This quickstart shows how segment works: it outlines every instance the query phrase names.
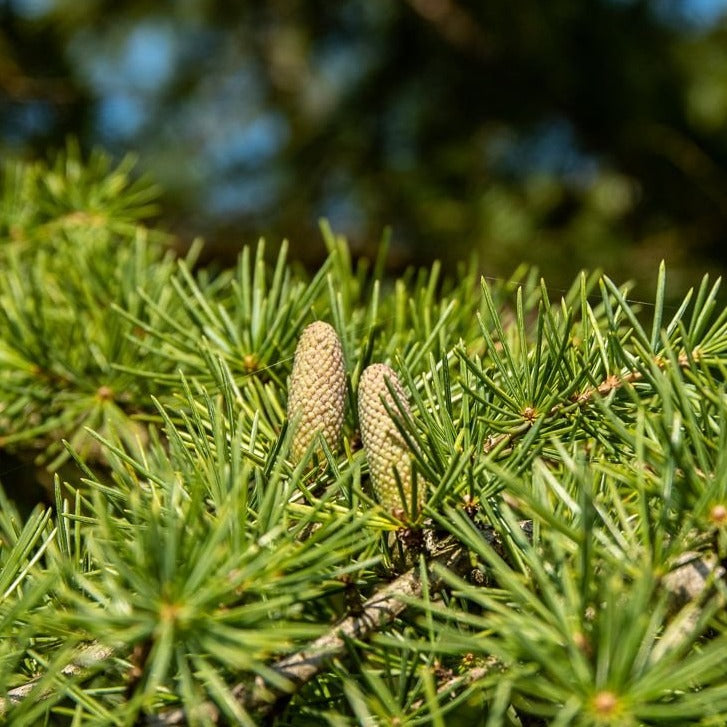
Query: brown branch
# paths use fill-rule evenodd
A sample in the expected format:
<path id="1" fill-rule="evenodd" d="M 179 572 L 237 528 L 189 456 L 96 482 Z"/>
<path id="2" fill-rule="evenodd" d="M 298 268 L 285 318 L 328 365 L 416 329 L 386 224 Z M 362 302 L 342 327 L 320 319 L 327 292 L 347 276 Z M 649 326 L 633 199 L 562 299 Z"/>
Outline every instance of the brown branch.
<path id="1" fill-rule="evenodd" d="M 274 713 L 287 703 L 303 686 L 315 678 L 332 660 L 343 655 L 352 640 L 365 640 L 395 619 L 406 610 L 410 601 L 421 597 L 423 585 L 419 570 L 415 566 L 384 587 L 365 602 L 358 613 L 345 618 L 307 647 L 272 664 L 270 668 L 287 683 L 285 688 L 268 686 L 259 676 L 252 685 L 241 683 L 232 688 L 232 693 L 240 708 L 261 718 Z M 711 554 L 688 553 L 661 582 L 678 606 L 689 605 L 704 596 L 711 581 L 724 576 L 724 569 Z M 429 545 L 430 557 L 427 567 L 427 580 L 430 588 L 436 589 L 442 584 L 435 563 L 461 575 L 469 573 L 470 565 L 466 552 L 452 536 Z M 73 662 L 61 670 L 62 676 L 82 680 L 98 670 L 99 666 L 114 654 L 113 648 L 91 643 L 78 653 Z M 35 700 L 47 699 L 53 691 L 50 687 L 38 694 L 31 694 L 41 678 L 39 677 L 9 691 L 4 699 L 0 699 L 0 717 L 10 708 L 32 695 Z M 488 674 L 496 664 L 488 663 L 473 668 L 456 677 L 446 674 L 437 691 L 441 694 L 468 685 Z M 188 714 L 182 707 L 146 717 L 147 727 L 169 727 L 188 724 Z M 208 721 L 218 725 L 222 720 L 218 708 L 209 701 L 197 706 L 197 716 L 204 714 Z M 496 550 L 501 545 L 495 529 L 488 527 L 482 530 L 482 537 Z M 532 532 L 532 521 L 521 521 L 520 526 L 528 537 Z"/>
<path id="2" fill-rule="evenodd" d="M 495 669 L 502 668 L 501 662 L 494 657 L 489 657 L 481 665 L 471 668 L 459 675 L 455 676 L 450 670 L 444 675 L 446 679 L 437 686 L 437 695 L 441 697 L 463 687 L 467 687 L 490 674 Z M 411 707 L 412 711 L 417 710 L 425 704 L 425 700 L 423 699 L 412 703 Z"/>
<path id="3" fill-rule="evenodd" d="M 483 60 L 490 56 L 492 51 L 490 40 L 487 34 L 471 14 L 453 0 L 405 0 L 415 13 L 431 25 L 438 34 L 453 46 Z"/>
<path id="4" fill-rule="evenodd" d="M 36 100 L 45 100 L 55 104 L 68 104 L 77 100 L 79 95 L 70 82 L 62 79 L 49 77 L 34 77 L 28 73 L 16 59 L 13 53 L 7 32 L 0 31 L 0 93 L 5 95 L 11 103 L 24 103 Z"/>
<path id="5" fill-rule="evenodd" d="M 713 580 L 725 578 L 725 569 L 714 553 L 702 553 L 689 551 L 682 554 L 676 562 L 674 568 L 665 575 L 662 582 L 667 591 L 670 595 L 676 607 L 681 607 L 688 603 L 696 601 L 703 597 Z"/>
<path id="6" fill-rule="evenodd" d="M 273 712 L 292 697 L 299 689 L 316 677 L 330 661 L 343 654 L 351 640 L 365 640 L 373 633 L 390 623 L 408 607 L 408 600 L 420 597 L 422 593 L 422 582 L 418 568 L 412 568 L 379 591 L 364 603 L 359 614 L 347 617 L 305 649 L 282 659 L 271 666 L 272 670 L 290 685 L 285 690 L 268 686 L 258 677 L 252 687 L 245 683 L 237 684 L 231 691 L 239 705 L 246 711 L 251 711 L 262 717 Z M 442 581 L 432 566 L 436 562 L 456 571 L 466 559 L 464 551 L 450 538 L 441 544 L 441 550 L 429 563 L 427 573 L 429 587 L 436 589 Z M 145 724 L 156 727 L 168 727 L 187 724 L 187 717 L 184 709 L 179 708 L 153 717 Z"/>
<path id="7" fill-rule="evenodd" d="M 264 715 L 269 713 L 317 675 L 332 659 L 343 654 L 350 640 L 362 640 L 391 622 L 407 608 L 409 599 L 421 597 L 422 585 L 418 568 L 412 568 L 379 591 L 362 605 L 360 613 L 347 617 L 305 649 L 278 661 L 270 667 L 289 684 L 286 690 L 269 688 L 259 678 L 252 688 L 242 682 L 232 689 L 233 694 L 242 708 Z M 61 676 L 82 680 L 93 673 L 101 664 L 113 655 L 114 651 L 111 647 L 93 643 L 78 652 L 72 662 L 60 671 Z M 464 551 L 452 537 L 436 543 L 427 570 L 427 578 L 431 588 L 437 588 L 441 581 L 432 567 L 435 562 L 455 571 L 461 563 L 466 561 Z M 0 716 L 32 694 L 41 677 L 37 677 L 8 691 L 5 698 L 0 698 Z M 188 723 L 184 709 L 175 709 L 148 718 L 146 725 L 183 725 Z M 218 709 L 210 703 L 203 703 L 200 708 L 215 724 L 219 719 Z M 51 687 L 33 696 L 36 700 L 46 699 L 54 692 Z"/>
<path id="8" fill-rule="evenodd" d="M 716 596 L 719 600 L 720 609 L 724 608 L 724 595 L 714 587 L 717 580 L 725 581 L 725 569 L 714 553 L 685 552 L 677 561 L 674 568 L 662 578 L 662 584 L 669 595 L 671 609 L 673 617 L 661 637 L 650 657 L 651 662 L 656 661 L 669 651 L 680 646 L 699 626 L 702 616 L 702 608 L 706 599 Z"/>
<path id="9" fill-rule="evenodd" d="M 66 678 L 75 678 L 82 679 L 92 674 L 99 665 L 113 655 L 114 651 L 111 647 L 94 642 L 79 650 L 75 655 L 73 661 L 61 669 L 60 675 Z M 0 718 L 6 713 L 8 709 L 32 695 L 34 699 L 38 701 L 46 699 L 54 692 L 51 686 L 36 694 L 32 694 L 43 676 L 38 676 L 19 686 L 9 690 L 4 698 L 0 698 Z"/>

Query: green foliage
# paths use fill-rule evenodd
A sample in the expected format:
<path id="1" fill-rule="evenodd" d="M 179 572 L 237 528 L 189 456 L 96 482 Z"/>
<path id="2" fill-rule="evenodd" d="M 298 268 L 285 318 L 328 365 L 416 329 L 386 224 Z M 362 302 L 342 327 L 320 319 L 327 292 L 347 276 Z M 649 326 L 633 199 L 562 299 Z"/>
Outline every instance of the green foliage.
<path id="1" fill-rule="evenodd" d="M 150 211 L 146 203 L 154 191 L 142 182 L 132 181 L 127 161 L 112 169 L 107 158 L 96 154 L 85 167 L 71 148 L 52 167 L 6 168 L 3 177 L 2 229 L 8 231 L 0 243 L 3 284 L 0 294 L 0 338 L 7 343 L 0 348 L 5 408 L 0 414 L 0 435 L 5 443 L 22 442 L 44 447 L 43 457 L 57 456 L 59 435 L 70 434 L 73 446 L 85 454 L 93 445 L 82 429 L 87 425 L 105 433 L 112 426 L 117 435 L 132 443 L 138 432 L 131 416 L 150 393 L 143 380 L 121 369 L 139 360 L 138 348 L 127 340 L 134 327 L 113 307 L 121 308 L 129 319 L 156 319 L 141 295 L 162 297 L 174 268 L 173 260 L 162 252 L 160 234 L 149 230 L 137 219 Z"/>
<path id="2" fill-rule="evenodd" d="M 727 313 L 716 309 L 717 286 L 706 279 L 676 307 L 667 306 L 665 266 L 659 269 L 655 303 L 645 308 L 606 277 L 583 275 L 557 300 L 532 270 L 521 269 L 509 281 L 480 281 L 473 264 L 452 281 L 441 281 L 438 266 L 391 281 L 381 277 L 386 241 L 377 262 L 353 261 L 345 242 L 323 226 L 329 259 L 312 279 L 286 262 L 286 247 L 269 266 L 263 246 L 242 252 L 236 269 L 214 273 L 169 255 L 162 235 L 145 228 L 143 213 L 147 193 L 121 168 L 82 167 L 71 150 L 56 166 L 11 169 L 4 174 L 0 215 L 0 451 L 54 476 L 51 500 L 20 516 L 13 470 L 4 473 L 0 511 L 0 708 L 8 723 L 61 725 L 208 724 L 353 725 L 718 725 L 727 720 L 723 562 L 727 554 Z M 291 435 L 285 417 L 287 381 L 299 331 L 316 318 L 332 323 L 343 343 L 350 400 L 341 442 L 316 442 L 299 463 L 289 456 Z M 426 490 L 426 505 L 410 522 L 376 504 L 359 438 L 355 402 L 360 374 L 372 362 L 388 363 L 399 373 L 412 405 L 388 408 L 412 454 L 415 481 Z M 99 224 L 60 224 L 70 214 L 104 216 Z M 23 212 L 16 200 L 27 193 L 27 213 L 20 238 L 9 233 Z"/>

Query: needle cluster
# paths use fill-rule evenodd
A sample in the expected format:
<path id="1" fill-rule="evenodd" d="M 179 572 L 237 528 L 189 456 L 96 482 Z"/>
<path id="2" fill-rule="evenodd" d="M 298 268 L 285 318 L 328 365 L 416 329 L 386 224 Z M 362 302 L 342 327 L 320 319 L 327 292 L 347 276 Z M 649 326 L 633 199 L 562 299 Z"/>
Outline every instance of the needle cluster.
<path id="1" fill-rule="evenodd" d="M 653 305 L 632 302 L 625 287 L 600 274 L 583 275 L 555 295 L 533 270 L 519 269 L 510 280 L 487 281 L 472 263 L 445 280 L 437 264 L 394 280 L 384 276 L 387 237 L 376 261 L 353 260 L 346 242 L 322 225 L 329 257 L 310 277 L 288 262 L 288 246 L 243 248 L 233 269 L 213 272 L 197 264 L 197 246 L 184 258 L 171 254 L 167 236 L 150 226 L 154 189 L 99 154 L 85 163 L 72 147 L 54 163 L 5 167 L 0 180 L 0 558 L 0 712 L 10 725 L 403 725 L 570 726 L 711 725 L 727 724 L 727 592 L 724 578 L 727 538 L 727 314 L 720 304 L 719 281 L 701 280 L 682 301 L 669 299 L 665 265 L 659 267 Z"/>

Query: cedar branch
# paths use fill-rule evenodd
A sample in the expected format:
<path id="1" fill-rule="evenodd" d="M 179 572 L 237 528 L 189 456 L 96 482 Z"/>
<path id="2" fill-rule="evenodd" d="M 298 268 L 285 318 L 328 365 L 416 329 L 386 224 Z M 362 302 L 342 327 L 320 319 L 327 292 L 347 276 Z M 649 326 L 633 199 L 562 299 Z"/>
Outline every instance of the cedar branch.
<path id="1" fill-rule="evenodd" d="M 343 654 L 351 640 L 363 640 L 390 623 L 407 608 L 409 600 L 420 597 L 422 593 L 422 582 L 418 568 L 412 568 L 380 590 L 364 603 L 360 613 L 346 618 L 303 650 L 284 658 L 272 665 L 272 670 L 285 679 L 289 686 L 286 691 L 266 686 L 259 677 L 252 687 L 243 683 L 234 686 L 232 693 L 242 708 L 262 716 L 271 713 L 317 675 L 332 659 Z M 437 554 L 428 564 L 427 573 L 430 588 L 437 588 L 441 580 L 432 567 L 435 562 L 455 570 L 466 560 L 464 551 L 450 540 L 446 540 Z M 168 727 L 187 724 L 187 716 L 182 708 L 163 713 L 150 719 L 146 724 L 155 727 Z"/>
<path id="2" fill-rule="evenodd" d="M 364 640 L 393 621 L 407 608 L 411 600 L 421 597 L 423 584 L 417 567 L 410 569 L 380 590 L 364 603 L 360 613 L 347 617 L 307 647 L 272 664 L 271 668 L 287 682 L 288 686 L 285 690 L 267 686 L 259 677 L 252 686 L 243 682 L 233 687 L 232 693 L 241 708 L 263 717 L 274 712 L 287 702 L 299 689 L 316 677 L 331 660 L 342 655 L 352 640 Z M 701 597 L 712 578 L 723 578 L 724 570 L 711 555 L 694 553 L 684 562 L 679 562 L 671 573 L 663 579 L 662 584 L 680 606 Z M 427 577 L 430 588 L 435 589 L 442 583 L 434 563 L 461 574 L 470 568 L 465 551 L 450 537 L 434 544 L 432 556 L 427 565 Z M 72 662 L 61 670 L 61 676 L 81 681 L 95 672 L 101 664 L 112 656 L 116 650 L 93 642 L 80 650 Z M 53 691 L 49 688 L 37 694 L 32 693 L 42 677 L 38 677 L 8 691 L 5 698 L 0 698 L 0 716 L 30 696 L 37 700 L 47 699 Z M 146 727 L 170 727 L 188 724 L 188 716 L 184 709 L 178 708 L 147 717 Z M 477 667 L 463 675 L 447 681 L 440 688 L 444 691 L 470 684 L 485 675 L 485 671 Z M 219 710 L 208 701 L 198 707 L 212 723 L 220 723 Z M 491 546 L 497 547 L 498 539 L 495 530 L 487 526 L 481 533 Z M 524 521 L 520 524 L 526 534 L 530 532 L 532 521 Z"/>

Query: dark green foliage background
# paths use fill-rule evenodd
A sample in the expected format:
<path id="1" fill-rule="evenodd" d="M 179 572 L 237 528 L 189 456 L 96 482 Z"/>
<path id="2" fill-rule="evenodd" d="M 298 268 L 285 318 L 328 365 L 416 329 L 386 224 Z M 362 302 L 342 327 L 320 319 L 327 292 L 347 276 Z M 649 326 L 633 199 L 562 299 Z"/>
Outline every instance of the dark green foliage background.
<path id="1" fill-rule="evenodd" d="M 498 0 L 484 3 L 465 0 L 376 0 L 158 3 L 91 0 L 8 0 L 0 8 L 0 149 L 6 155 L 34 155 L 62 146 L 67 133 L 79 137 L 85 149 L 99 142 L 117 153 L 132 149 L 165 190 L 164 212 L 183 245 L 201 231 L 215 253 L 233 259 L 243 240 L 291 238 L 295 257 L 318 265 L 323 256 L 316 222 L 324 215 L 352 241 L 354 252 L 372 252 L 383 226 L 394 226 L 393 267 L 442 257 L 450 267 L 476 249 L 486 274 L 507 277 L 519 262 L 537 263 L 554 286 L 565 287 L 580 268 L 603 268 L 619 279 L 635 277 L 648 291 L 658 259 L 671 261 L 673 295 L 684 291 L 698 273 L 724 271 L 727 227 L 727 27 L 719 4 L 641 0 Z"/>

